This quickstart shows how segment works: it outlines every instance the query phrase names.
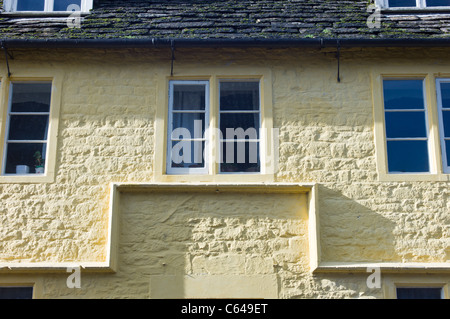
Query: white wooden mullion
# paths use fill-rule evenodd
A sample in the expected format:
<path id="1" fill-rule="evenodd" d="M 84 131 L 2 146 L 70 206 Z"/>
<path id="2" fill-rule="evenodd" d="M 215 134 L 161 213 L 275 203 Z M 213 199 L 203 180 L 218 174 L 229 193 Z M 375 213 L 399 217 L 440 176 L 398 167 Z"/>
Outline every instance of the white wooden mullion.
<path id="1" fill-rule="evenodd" d="M 44 9 L 45 12 L 52 12 L 53 10 L 54 0 L 45 0 L 45 4 Z"/>
<path id="2" fill-rule="evenodd" d="M 442 102 L 441 83 L 448 83 L 450 79 L 437 79 L 436 81 L 436 85 L 437 103 L 439 123 L 439 128 L 441 144 L 441 152 L 442 156 L 443 166 L 444 173 L 450 173 L 450 160 L 447 156 L 446 145 L 445 141 L 450 139 L 447 137 L 445 137 L 444 130 L 444 124 L 443 111 Z"/>

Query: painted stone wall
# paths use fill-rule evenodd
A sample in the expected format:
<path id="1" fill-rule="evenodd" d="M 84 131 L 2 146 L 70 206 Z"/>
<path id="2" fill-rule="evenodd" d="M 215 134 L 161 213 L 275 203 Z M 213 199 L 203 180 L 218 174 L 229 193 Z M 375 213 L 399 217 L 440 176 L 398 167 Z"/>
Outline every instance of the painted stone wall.
<path id="1" fill-rule="evenodd" d="M 401 67 L 412 74 L 419 63 L 422 68 L 439 64 L 444 72 L 450 73 L 447 50 L 343 50 L 341 64 L 341 83 L 336 82 L 337 64 L 333 50 L 178 50 L 174 67 L 175 75 L 182 76 L 179 70 L 196 69 L 201 76 L 215 66 L 237 71 L 242 67 L 268 67 L 272 73 L 273 119 L 275 128 L 279 128 L 279 168 L 274 177 L 275 182 L 318 183 L 318 204 L 322 260 L 336 262 L 447 262 L 449 258 L 449 221 L 450 211 L 448 182 L 412 181 L 380 182 L 378 178 L 374 132 L 371 74 L 379 64 Z M 13 77 L 45 69 L 59 70 L 63 74 L 57 147 L 55 181 L 48 183 L 0 183 L 0 263 L 39 262 L 100 262 L 105 260 L 108 231 L 109 187 L 111 182 L 146 183 L 154 182 L 155 136 L 162 133 L 154 130 L 159 82 L 170 74 L 170 50 L 99 50 L 15 51 L 11 67 Z M 205 195 L 168 194 L 152 195 L 139 193 L 122 195 L 120 204 L 118 266 L 116 274 L 82 273 L 81 289 L 69 289 L 66 285 L 67 273 L 0 273 L 0 283 L 26 280 L 35 282 L 41 298 L 72 297 L 205 297 L 205 287 L 215 287 L 224 293 L 218 297 L 249 296 L 262 290 L 268 293 L 257 297 L 294 298 L 333 298 L 384 297 L 383 289 L 370 289 L 366 283 L 367 274 L 310 274 L 306 216 L 296 196 L 277 194 L 266 196 L 250 194 Z M 0 71 L 6 76 L 5 63 L 0 63 Z M 238 283 L 246 283 L 247 290 L 243 292 Z M 402 60 L 406 55 L 412 59 L 407 63 Z M 236 176 L 236 183 L 243 182 Z"/>

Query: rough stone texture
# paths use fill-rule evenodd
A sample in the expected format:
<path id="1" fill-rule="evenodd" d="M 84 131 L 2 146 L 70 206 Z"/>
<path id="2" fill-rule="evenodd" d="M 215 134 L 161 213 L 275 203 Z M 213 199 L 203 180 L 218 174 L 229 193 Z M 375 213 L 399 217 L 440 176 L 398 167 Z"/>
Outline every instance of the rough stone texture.
<path id="1" fill-rule="evenodd" d="M 450 28 L 450 12 L 435 13 L 428 11 L 408 13 L 382 12 L 378 17 L 381 23 L 381 28 L 369 28 L 367 20 L 373 21 L 374 10 L 368 10 L 369 1 L 355 0 L 338 1 L 316 0 L 247 0 L 243 1 L 231 0 L 221 1 L 179 0 L 160 1 L 136 0 L 131 1 L 107 0 L 94 2 L 94 7 L 90 14 L 81 17 L 81 28 L 69 28 L 67 17 L 48 17 L 0 15 L 0 38 L 22 38 L 29 39 L 62 38 L 89 39 L 112 38 L 168 38 L 223 39 L 267 38 L 273 39 L 322 38 L 415 38 L 448 37 Z"/>
<path id="2" fill-rule="evenodd" d="M 403 65 L 414 73 L 413 65 L 432 66 L 438 64 L 445 70 L 449 70 L 448 49 L 411 49 L 343 50 L 341 67 L 342 82 L 337 84 L 335 53 L 317 50 L 185 50 L 177 51 L 175 73 L 182 66 L 188 69 L 199 69 L 198 61 L 212 68 L 225 65 L 237 71 L 243 66 L 269 67 L 273 74 L 272 83 L 274 128 L 280 128 L 280 162 L 276 182 L 319 182 L 319 205 L 323 261 L 341 261 L 446 262 L 449 258 L 449 182 L 379 182 L 376 165 L 373 126 L 373 112 L 370 71 L 380 64 L 396 66 Z M 29 51 L 15 50 L 11 68 L 54 68 L 64 73 L 55 183 L 45 184 L 0 184 L 0 262 L 61 262 L 104 261 L 106 253 L 108 186 L 110 182 L 153 182 L 154 164 L 154 136 L 162 132 L 154 132 L 157 82 L 170 74 L 170 52 L 166 50 L 58 50 L 42 50 Z M 44 297 L 148 297 L 150 276 L 186 274 L 277 276 L 279 298 L 338 298 L 383 297 L 382 289 L 368 289 L 365 274 L 309 274 L 305 216 L 296 215 L 290 196 L 261 197 L 246 195 L 224 197 L 220 201 L 199 193 L 196 197 L 125 195 L 120 219 L 119 264 L 117 274 L 82 274 L 82 289 L 66 288 L 66 275 L 42 274 Z M 6 75 L 6 68 L 3 60 L 0 69 Z M 410 59 L 407 65 L 402 59 L 406 54 Z M 0 281 L 11 275 L 1 274 Z"/>

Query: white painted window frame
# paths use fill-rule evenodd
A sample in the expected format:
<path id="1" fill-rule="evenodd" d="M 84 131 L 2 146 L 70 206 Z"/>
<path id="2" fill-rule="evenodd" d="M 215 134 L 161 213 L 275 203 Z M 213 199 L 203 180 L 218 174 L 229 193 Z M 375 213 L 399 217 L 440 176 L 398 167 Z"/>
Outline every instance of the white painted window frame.
<path id="1" fill-rule="evenodd" d="M 219 141 L 220 144 L 224 142 L 253 142 L 258 143 L 259 151 L 258 155 L 258 159 L 260 163 L 260 171 L 256 172 L 221 172 L 219 167 L 219 174 L 261 174 L 262 170 L 261 154 L 266 154 L 261 152 L 263 146 L 261 142 L 262 136 L 261 137 L 262 129 L 262 118 L 261 107 L 262 109 L 261 100 L 261 81 L 258 79 L 220 79 L 218 82 L 219 101 L 218 110 L 219 108 L 218 125 L 219 129 L 221 127 L 220 123 L 222 114 L 245 113 L 256 114 L 254 113 L 259 113 L 259 138 L 255 139 L 241 139 L 231 140 L 226 138 L 226 136 L 222 136 L 222 137 Z M 234 110 L 224 111 L 220 110 L 220 82 L 257 82 L 258 84 L 259 103 L 257 111 L 244 111 Z M 221 158 L 225 161 L 221 152 L 218 157 Z M 223 131 L 222 134 L 226 134 Z M 219 151 L 221 148 L 219 145 Z"/>
<path id="2" fill-rule="evenodd" d="M 3 157 L 2 176 L 15 176 L 20 174 L 6 174 L 8 143 L 23 143 L 44 144 L 44 151 L 42 155 L 44 160 L 49 157 L 48 151 L 49 129 L 51 117 L 51 110 L 48 112 L 11 112 L 12 105 L 13 89 L 14 84 L 21 83 L 27 83 L 31 84 L 36 83 L 50 83 L 50 81 L 14 81 L 10 83 L 10 87 L 8 101 L 8 108 L 6 120 L 5 131 L 4 150 Z M 11 115 L 48 115 L 47 130 L 47 139 L 43 140 L 9 140 L 9 132 Z M 45 163 L 44 175 L 47 170 L 47 163 Z M 31 172 L 25 175 L 33 175 Z"/>
<path id="3" fill-rule="evenodd" d="M 428 164 L 429 170 L 426 172 L 398 172 L 394 171 L 390 172 L 387 163 L 387 170 L 388 174 L 399 174 L 397 175 L 408 174 L 412 175 L 417 174 L 428 174 L 432 173 L 431 153 L 432 154 L 429 132 L 429 111 L 427 103 L 427 99 L 426 95 L 427 93 L 425 79 L 416 77 L 404 77 L 399 78 L 395 77 L 383 77 L 382 81 L 387 80 L 422 80 L 422 90 L 424 102 L 424 110 L 410 109 L 394 109 L 386 110 L 384 107 L 384 96 L 383 99 L 383 117 L 388 112 L 424 112 L 425 116 L 425 125 L 427 136 L 423 138 L 388 138 L 386 134 L 387 126 L 385 122 L 384 126 L 385 134 L 385 140 L 386 154 L 388 157 L 387 148 L 387 141 L 427 141 L 427 146 Z"/>
<path id="4" fill-rule="evenodd" d="M 445 137 L 444 132 L 443 111 L 450 111 L 450 108 L 445 108 L 442 106 L 441 83 L 450 83 L 450 78 L 440 78 L 436 80 L 436 85 L 437 103 L 439 123 L 439 128 L 441 148 L 442 155 L 443 169 L 444 173 L 450 174 L 450 158 L 447 158 L 446 146 L 445 141 L 450 139 L 450 137 Z"/>
<path id="5" fill-rule="evenodd" d="M 389 0 L 375 0 L 375 4 L 379 7 L 383 8 L 400 9 L 413 9 L 411 8 L 421 9 L 434 8 L 432 9 L 439 8 L 450 8 L 450 6 L 444 6 L 428 7 L 426 4 L 426 0 L 416 0 L 416 6 L 414 7 L 389 7 Z"/>
<path id="6" fill-rule="evenodd" d="M 4 10 L 7 12 L 23 12 L 21 11 L 17 11 L 17 5 L 19 0 L 4 0 Z M 81 12 L 88 12 L 92 9 L 93 5 L 93 0 L 81 0 Z M 40 12 L 62 12 L 60 11 L 53 11 L 54 1 L 56 0 L 45 0 L 44 9 L 43 11 L 37 11 Z M 70 11 L 61 11 L 64 12 L 73 12 L 69 10 Z M 25 12 L 34 12 L 32 11 L 22 11 Z"/>
<path id="7" fill-rule="evenodd" d="M 171 80 L 169 83 L 169 97 L 168 114 L 167 147 L 167 153 L 166 170 L 167 174 L 179 175 L 190 174 L 208 174 L 209 170 L 209 162 L 208 158 L 210 143 L 209 131 L 210 113 L 210 84 L 208 80 Z M 181 167 L 172 167 L 172 137 L 171 139 L 173 123 L 173 113 L 174 85 L 205 85 L 205 136 L 200 140 L 205 142 L 204 155 L 204 167 L 189 168 Z M 191 138 L 191 140 L 196 140 L 195 138 Z"/>

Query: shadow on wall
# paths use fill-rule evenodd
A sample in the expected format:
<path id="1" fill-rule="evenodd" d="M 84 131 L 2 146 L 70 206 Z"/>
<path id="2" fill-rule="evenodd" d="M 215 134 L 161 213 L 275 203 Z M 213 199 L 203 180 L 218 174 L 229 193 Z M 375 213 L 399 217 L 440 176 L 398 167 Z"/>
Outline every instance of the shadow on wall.
<path id="1" fill-rule="evenodd" d="M 377 212 L 357 202 L 364 202 L 365 199 L 386 201 L 389 199 L 364 197 L 357 201 L 342 194 L 342 190 L 338 191 L 319 185 L 319 210 L 320 222 L 321 262 L 400 262 L 401 258 L 396 251 L 394 231 L 396 227 L 396 223 Z M 364 193 L 364 188 L 368 186 L 362 184 L 358 190 L 360 194 Z M 373 185 L 368 188 L 373 193 Z M 351 188 L 358 188 L 358 186 L 352 185 Z"/>
<path id="2" fill-rule="evenodd" d="M 321 284 L 329 282 L 323 274 L 311 279 L 309 264 L 308 211 L 306 194 L 191 193 L 175 193 L 158 192 L 154 193 L 122 193 L 120 200 L 120 227 L 118 275 L 115 279 L 123 281 L 118 289 L 142 295 L 136 297 L 165 298 L 275 298 L 293 296 L 312 298 L 324 293 Z M 395 251 L 393 230 L 396 225 L 390 220 L 336 191 L 320 185 L 319 190 L 319 206 L 322 261 L 341 262 L 367 262 L 398 261 L 398 256 Z M 355 277 L 336 286 L 335 290 L 349 290 L 343 283 L 347 282 L 354 296 L 367 289 L 365 281 Z"/>

